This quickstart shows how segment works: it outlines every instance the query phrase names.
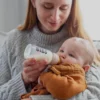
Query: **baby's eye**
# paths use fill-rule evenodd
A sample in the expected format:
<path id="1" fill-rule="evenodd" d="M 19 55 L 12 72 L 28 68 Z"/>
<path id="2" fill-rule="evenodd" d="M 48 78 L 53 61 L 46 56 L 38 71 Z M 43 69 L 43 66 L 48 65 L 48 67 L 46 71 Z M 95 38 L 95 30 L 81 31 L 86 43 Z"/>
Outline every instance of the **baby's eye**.
<path id="1" fill-rule="evenodd" d="M 64 50 L 60 50 L 60 52 L 64 52 Z"/>
<path id="2" fill-rule="evenodd" d="M 70 54 L 68 55 L 74 58 L 75 56 L 72 54 Z"/>

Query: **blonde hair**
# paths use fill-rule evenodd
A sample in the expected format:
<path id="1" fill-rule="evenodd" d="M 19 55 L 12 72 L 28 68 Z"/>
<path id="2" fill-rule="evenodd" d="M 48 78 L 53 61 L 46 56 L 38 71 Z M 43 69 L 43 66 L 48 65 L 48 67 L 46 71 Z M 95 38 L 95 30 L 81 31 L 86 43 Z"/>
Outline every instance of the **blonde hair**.
<path id="1" fill-rule="evenodd" d="M 77 42 L 80 44 L 81 50 L 82 51 L 84 52 L 83 59 L 84 57 L 85 63 L 84 62 L 85 66 L 87 64 L 92 65 L 92 64 L 94 60 L 95 55 L 94 50 L 95 52 L 93 45 L 91 45 L 91 42 L 85 39 L 81 38 L 74 37 L 74 38 L 76 41 Z"/>
<path id="2" fill-rule="evenodd" d="M 27 30 L 28 30 L 32 29 L 35 25 L 37 21 L 35 8 L 33 6 L 31 0 L 28 0 L 28 5 L 26 18 L 24 24 L 18 27 L 18 29 L 22 31 Z"/>
<path id="3" fill-rule="evenodd" d="M 68 37 L 78 37 L 86 39 L 90 41 L 91 43 L 92 44 L 93 44 L 92 41 L 88 35 L 85 31 L 83 27 L 81 16 L 79 9 L 79 5 L 78 2 L 80 1 L 76 0 L 73 0 L 72 2 L 72 6 L 70 14 L 66 22 L 66 32 Z M 18 27 L 19 30 L 22 31 L 29 30 L 33 28 L 37 22 L 38 20 L 36 15 L 36 11 L 32 4 L 31 0 L 28 0 L 28 6 L 26 18 L 24 24 Z M 100 66 L 100 56 L 96 48 L 95 51 L 95 61 L 94 59 L 95 64 L 99 64 Z"/>

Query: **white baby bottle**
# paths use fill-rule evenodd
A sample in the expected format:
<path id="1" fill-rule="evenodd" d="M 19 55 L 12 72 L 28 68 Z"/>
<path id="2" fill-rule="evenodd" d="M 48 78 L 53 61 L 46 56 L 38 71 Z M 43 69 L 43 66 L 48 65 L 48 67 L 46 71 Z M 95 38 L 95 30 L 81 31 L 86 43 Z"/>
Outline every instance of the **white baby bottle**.
<path id="1" fill-rule="evenodd" d="M 37 60 L 42 60 L 42 59 L 46 60 L 47 64 L 56 64 L 60 62 L 60 60 L 59 56 L 55 53 L 53 53 L 49 50 L 36 46 L 37 45 L 28 44 L 25 49 L 24 54 L 24 58 L 26 59 L 31 58 L 35 58 Z"/>

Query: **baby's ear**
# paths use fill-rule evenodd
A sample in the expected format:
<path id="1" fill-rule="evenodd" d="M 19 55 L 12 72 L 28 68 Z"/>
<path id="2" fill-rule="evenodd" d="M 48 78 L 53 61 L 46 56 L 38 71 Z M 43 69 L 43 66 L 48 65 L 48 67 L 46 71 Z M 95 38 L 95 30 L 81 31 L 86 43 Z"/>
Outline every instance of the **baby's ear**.
<path id="1" fill-rule="evenodd" d="M 87 72 L 89 70 L 90 66 L 91 65 L 86 65 L 84 66 L 83 67 L 84 71 Z"/>

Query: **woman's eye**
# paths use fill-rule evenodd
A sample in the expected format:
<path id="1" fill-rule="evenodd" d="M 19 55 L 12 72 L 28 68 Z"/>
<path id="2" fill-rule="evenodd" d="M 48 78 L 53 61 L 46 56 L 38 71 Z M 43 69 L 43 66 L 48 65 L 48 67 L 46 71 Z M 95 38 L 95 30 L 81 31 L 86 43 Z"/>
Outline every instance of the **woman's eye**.
<path id="1" fill-rule="evenodd" d="M 67 10 L 67 8 L 61 8 L 61 10 Z"/>
<path id="2" fill-rule="evenodd" d="M 51 5 L 44 5 L 44 8 L 48 9 L 52 9 L 54 7 Z"/>
<path id="3" fill-rule="evenodd" d="M 59 8 L 62 10 L 67 10 L 68 8 L 68 6 L 64 6 L 64 7 Z"/>

